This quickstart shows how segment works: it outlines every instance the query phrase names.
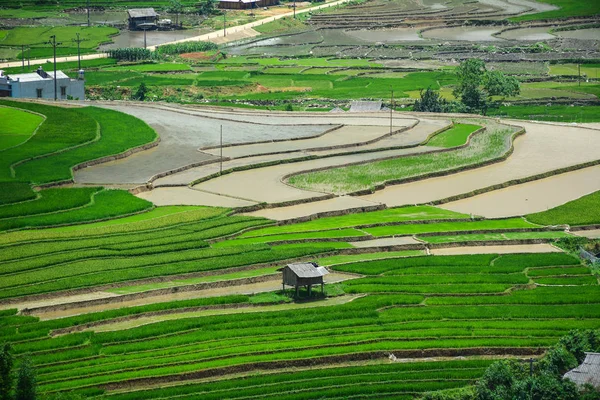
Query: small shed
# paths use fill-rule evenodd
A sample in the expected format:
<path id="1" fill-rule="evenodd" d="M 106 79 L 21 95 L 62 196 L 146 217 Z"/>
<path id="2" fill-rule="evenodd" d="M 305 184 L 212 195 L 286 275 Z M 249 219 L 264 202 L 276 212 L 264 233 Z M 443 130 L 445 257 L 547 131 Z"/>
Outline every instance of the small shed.
<path id="1" fill-rule="evenodd" d="M 157 27 L 158 20 L 159 16 L 153 8 L 141 8 L 137 9 L 130 9 L 127 11 L 128 15 L 129 30 L 138 30 L 141 28 L 147 29 L 153 27 L 151 26 Z"/>
<path id="2" fill-rule="evenodd" d="M 283 291 L 286 285 L 295 287 L 295 294 L 298 298 L 299 289 L 300 285 L 306 287 L 310 296 L 312 285 L 320 284 L 322 293 L 324 290 L 324 281 L 323 277 L 330 272 L 325 267 L 321 267 L 316 263 L 311 262 L 309 263 L 297 263 L 289 264 L 282 269 L 283 281 Z"/>
<path id="3" fill-rule="evenodd" d="M 593 385 L 596 389 L 600 389 L 600 353 L 586 353 L 586 357 L 582 364 L 566 373 L 564 377 L 572 381 L 580 387 L 586 384 Z"/>
<path id="4" fill-rule="evenodd" d="M 351 101 L 349 112 L 378 112 L 382 110 L 382 101 Z"/>

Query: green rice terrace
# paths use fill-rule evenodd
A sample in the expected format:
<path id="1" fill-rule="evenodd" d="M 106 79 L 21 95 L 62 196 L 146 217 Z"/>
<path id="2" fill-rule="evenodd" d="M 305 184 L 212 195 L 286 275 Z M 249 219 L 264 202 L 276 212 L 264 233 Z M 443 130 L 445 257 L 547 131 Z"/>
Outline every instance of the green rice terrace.
<path id="1" fill-rule="evenodd" d="M 404 1 L 374 0 L 291 2 L 245 10 L 221 10 L 212 2 L 136 0 L 92 2 L 88 20 L 85 0 L 0 0 L 0 76 L 58 68 L 74 79 L 84 69 L 86 100 L 0 99 L 0 400 L 275 399 L 523 400 L 599 400 L 600 389 L 573 383 L 573 370 L 600 347 L 600 3 L 559 0 Z M 150 7 L 179 26 L 140 32 L 127 30 L 126 9 Z M 56 64 L 48 40 L 53 34 L 58 42 Z"/>
<path id="2" fill-rule="evenodd" d="M 570 197 L 547 209 L 539 202 L 535 212 L 521 211 L 499 218 L 465 210 L 460 203 L 569 176 L 597 170 L 597 154 L 544 164 L 546 169 L 529 168 L 523 178 L 501 189 L 477 190 L 458 200 L 399 205 L 369 202 L 363 199 L 403 187 L 403 179 L 427 182 L 444 173 L 447 180 L 484 169 L 499 170 L 520 159 L 523 148 L 538 148 L 538 134 L 548 146 L 555 140 L 546 126 L 529 122 L 519 126 L 479 117 L 448 120 L 402 113 L 392 121 L 401 133 L 387 135 L 388 115 L 381 122 L 376 112 L 357 118 L 310 113 L 284 119 L 280 113 L 269 114 L 270 129 L 283 136 L 279 142 L 254 144 L 260 133 L 249 128 L 266 119 L 262 112 L 207 111 L 228 128 L 247 123 L 242 143 L 227 143 L 231 158 L 223 164 L 225 174 L 210 175 L 219 158 L 211 155 L 211 139 L 189 144 L 206 152 L 205 167 L 192 165 L 153 181 L 154 190 L 140 191 L 138 182 L 112 184 L 137 161 L 138 169 L 176 167 L 162 160 L 174 133 L 165 124 L 175 112 L 177 121 L 211 124 L 203 108 L 132 105 L 125 107 L 105 105 L 60 107 L 41 103 L 1 101 L 0 114 L 22 122 L 3 129 L 0 182 L 0 342 L 8 342 L 17 366 L 32 365 L 40 398 L 152 399 L 157 398 L 386 398 L 413 399 L 478 391 L 477 383 L 498 360 L 539 359 L 565 335 L 600 327 L 598 266 L 579 258 L 580 247 L 596 253 L 600 213 L 600 191 L 586 183 L 581 190 L 571 185 Z M 274 205 L 281 190 L 301 190 L 267 177 L 290 173 L 319 174 L 319 163 L 329 163 L 320 182 L 351 182 L 339 189 L 342 194 L 360 188 L 352 182 L 388 182 L 389 186 L 367 194 L 294 202 L 266 207 L 265 203 L 247 204 L 252 196 L 270 195 Z M 281 268 L 291 262 L 314 261 L 328 269 L 323 290 L 301 288 L 297 299 L 289 287 L 283 292 Z M 597 146 L 597 130 L 563 125 L 556 139 L 556 147 L 566 152 L 573 146 Z M 330 149 L 341 129 L 347 141 L 367 126 L 381 138 L 362 144 Z M 236 203 L 233 194 L 222 193 L 221 207 L 212 204 L 217 188 L 243 189 L 245 181 L 264 183 Z M 106 167 L 106 188 L 81 180 Z M 309 136 L 284 139 L 286 122 Z M 314 159 L 293 159 L 295 150 L 312 148 Z M 156 194 L 175 190 L 176 204 L 168 205 Z M 164 117 L 159 140 L 150 115 Z M 189 180 L 187 184 L 161 187 L 160 179 Z M 357 166 L 342 166 L 354 157 L 365 157 Z M 541 147 L 544 158 L 553 159 L 552 148 Z M 359 203 L 324 206 L 347 198 Z M 269 156 L 287 162 L 263 165 Z M 359 174 L 347 168 L 368 168 Z M 368 174 L 383 174 L 379 181 Z M 489 177 L 480 187 L 494 183 Z M 221 181 L 235 178 L 236 185 Z"/>

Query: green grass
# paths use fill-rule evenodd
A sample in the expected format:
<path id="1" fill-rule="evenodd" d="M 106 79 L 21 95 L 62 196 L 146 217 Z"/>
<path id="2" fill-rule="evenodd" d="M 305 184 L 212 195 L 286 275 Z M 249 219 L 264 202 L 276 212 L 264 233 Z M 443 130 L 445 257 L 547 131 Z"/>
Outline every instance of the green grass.
<path id="1" fill-rule="evenodd" d="M 44 155 L 92 141 L 97 135 L 97 123 L 92 117 L 82 113 L 80 109 L 55 107 L 32 103 L 18 103 L 2 100 L 0 104 L 26 110 L 34 111 L 46 116 L 46 120 L 39 128 L 36 134 L 31 139 L 19 146 L 8 150 L 0 151 L 0 180 L 7 180 L 12 179 L 16 176 L 12 169 L 15 164 L 39 156 Z M 49 173 L 53 171 L 36 171 L 31 181 L 38 183 L 45 180 L 38 178 L 45 173 Z M 19 180 L 31 180 L 26 177 Z"/>
<path id="2" fill-rule="evenodd" d="M 92 202 L 89 206 L 72 210 L 60 211 L 55 213 L 4 219 L 0 220 L 0 230 L 9 230 L 30 227 L 44 227 L 48 226 L 70 224 L 112 218 L 123 215 L 130 214 L 148 209 L 152 207 L 152 203 L 136 197 L 126 191 L 116 190 L 104 190 L 93 195 Z M 67 191 L 80 189 L 61 189 Z M 60 196 L 66 195 L 66 192 Z"/>
<path id="3" fill-rule="evenodd" d="M 80 207 L 87 205 L 91 202 L 91 196 L 101 188 L 72 188 L 70 189 L 48 189 L 40 191 L 39 196 L 36 200 L 24 202 L 16 204 L 0 206 L 0 220 L 13 217 L 21 217 L 54 212 Z"/>
<path id="4" fill-rule="evenodd" d="M 363 232 L 353 229 L 339 229 L 335 230 L 327 230 L 312 232 L 305 232 L 274 235 L 264 236 L 246 237 L 219 242 L 214 244 L 214 247 L 226 247 L 250 244 L 271 243 L 285 241 L 299 241 L 303 239 L 328 239 L 366 236 Z"/>
<path id="5" fill-rule="evenodd" d="M 543 2 L 559 7 L 557 10 L 549 11 L 509 18 L 511 21 L 516 22 L 528 21 L 544 19 L 560 19 L 569 17 L 590 16 L 600 14 L 600 4 L 596 2 L 586 3 L 575 2 L 568 0 L 543 0 Z"/>
<path id="6" fill-rule="evenodd" d="M 85 39 L 81 43 L 80 47 L 84 49 L 95 49 L 99 44 L 110 41 L 110 36 L 118 33 L 118 29 L 110 27 L 74 27 L 60 26 L 58 27 L 19 27 L 9 30 L 7 36 L 0 43 L 1 45 L 10 46 L 19 46 L 23 45 L 30 46 L 48 46 L 46 43 L 50 40 L 50 36 L 55 35 L 57 42 L 61 42 L 66 46 L 70 46 L 76 48 L 76 44 L 72 45 L 73 40 L 77 38 L 76 34 L 79 33 L 81 39 Z"/>
<path id="7" fill-rule="evenodd" d="M 158 207 L 149 211 L 125 217 L 121 217 L 104 221 L 80 225 L 76 225 L 40 230 L 8 233 L 0 236 L 0 244 L 7 244 L 40 240 L 59 240 L 71 238 L 91 237 L 120 234 L 171 227 L 176 227 L 181 224 L 210 219 L 221 216 L 230 210 L 229 209 L 198 206 L 168 206 L 164 207 Z"/>
<path id="8" fill-rule="evenodd" d="M 32 189 L 29 183 L 21 182 L 0 182 L 0 205 L 4 205 L 28 200 L 32 200 L 37 197 L 36 193 Z"/>
<path id="9" fill-rule="evenodd" d="M 222 281 L 236 279 L 248 278 L 277 273 L 277 267 L 269 267 L 236 272 L 227 274 L 215 275 L 211 275 L 203 277 L 175 280 L 165 282 L 143 285 L 122 287 L 108 290 L 109 292 L 117 294 L 125 294 L 136 293 L 151 290 L 195 284 Z"/>
<path id="10" fill-rule="evenodd" d="M 581 64 L 579 68 L 577 64 L 551 64 L 549 67 L 549 75 L 559 75 L 578 76 L 580 71 L 582 76 L 589 78 L 597 78 L 600 71 L 600 64 Z"/>
<path id="11" fill-rule="evenodd" d="M 453 127 L 438 134 L 431 139 L 427 144 L 429 146 L 449 148 L 464 145 L 472 133 L 481 128 L 479 125 L 467 124 L 459 124 L 454 125 Z"/>
<path id="12" fill-rule="evenodd" d="M 16 146 L 28 140 L 37 128 L 44 120 L 42 116 L 20 110 L 6 107 L 0 107 L 0 120 L 12 122 L 10 124 L 6 123 L 0 126 L 0 151 Z"/>
<path id="13" fill-rule="evenodd" d="M 490 109 L 487 115 L 494 116 L 498 116 L 510 118 L 545 121 L 566 122 L 576 122 L 583 123 L 600 122 L 600 106 L 587 105 L 583 106 L 557 105 L 546 106 L 528 105 L 511 105 L 509 106 L 502 106 L 497 109 Z"/>
<path id="14" fill-rule="evenodd" d="M 531 222 L 543 225 L 570 224 L 568 225 L 583 225 L 596 224 L 600 223 L 600 191 L 598 191 L 549 210 L 537 213 L 527 215 L 526 219 Z"/>
<path id="15" fill-rule="evenodd" d="M 489 220 L 466 222 L 447 222 L 437 223 L 413 224 L 375 227 L 362 229 L 366 232 L 374 236 L 411 235 L 422 233 L 439 232 L 474 231 L 483 230 L 534 228 L 538 226 L 519 218 L 511 218 L 502 220 Z"/>
<path id="16" fill-rule="evenodd" d="M 367 253 L 351 255 L 337 255 L 318 259 L 319 265 L 330 266 L 339 264 L 352 263 L 362 261 L 378 260 L 383 259 L 407 257 L 411 257 L 424 255 L 424 251 L 420 250 L 406 250 L 404 251 L 393 251 L 387 252 Z"/>
<path id="17" fill-rule="evenodd" d="M 539 239 L 557 239 L 572 236 L 562 231 L 548 231 L 546 232 L 509 232 L 497 233 L 475 234 L 456 235 L 446 236 L 419 236 L 418 238 L 428 243 L 451 243 L 458 242 L 481 241 L 516 240 Z"/>
<path id="18" fill-rule="evenodd" d="M 467 147 L 443 153 L 439 153 L 415 155 L 389 160 L 370 162 L 358 165 L 328 169 L 323 171 L 299 174 L 289 178 L 289 183 L 299 188 L 319 191 L 332 192 L 340 194 L 369 189 L 386 182 L 409 178 L 461 168 L 468 168 L 480 163 L 500 158 L 509 150 L 514 133 L 512 130 L 489 126 L 486 131 L 474 136 Z"/>
<path id="19" fill-rule="evenodd" d="M 189 65 L 180 63 L 152 63 L 148 64 L 140 64 L 119 66 L 117 67 L 105 68 L 104 71 L 121 71 L 126 70 L 130 71 L 147 72 L 160 72 L 183 71 L 189 71 L 191 70 Z"/>
<path id="20" fill-rule="evenodd" d="M 20 179 L 41 182 L 49 182 L 70 179 L 72 178 L 71 167 L 83 162 L 123 152 L 129 149 L 151 142 L 157 138 L 157 134 L 144 122 L 130 115 L 115 111 L 93 107 L 87 107 L 78 111 L 80 115 L 89 117 L 99 124 L 100 139 L 85 146 L 58 154 L 24 163 L 16 167 L 16 177 Z M 72 120 L 72 125 L 78 122 Z M 127 135 L 122 134 L 127 131 Z"/>
<path id="21" fill-rule="evenodd" d="M 312 221 L 287 225 L 268 227 L 247 232 L 239 236 L 242 238 L 282 234 L 326 230 L 354 227 L 358 226 L 388 223 L 398 223 L 412 221 L 445 220 L 468 218 L 468 215 L 455 212 L 431 206 L 408 206 L 362 213 L 356 213 L 340 216 L 320 218 Z"/>

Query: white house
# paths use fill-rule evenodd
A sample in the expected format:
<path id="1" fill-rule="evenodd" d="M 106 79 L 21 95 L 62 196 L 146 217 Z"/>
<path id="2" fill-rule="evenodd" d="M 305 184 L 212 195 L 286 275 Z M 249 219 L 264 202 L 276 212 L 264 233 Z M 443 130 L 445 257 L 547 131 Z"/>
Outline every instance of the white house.
<path id="1" fill-rule="evenodd" d="M 47 73 L 40 65 L 36 72 L 20 74 L 4 75 L 3 71 L 0 71 L 0 97 L 27 98 L 55 99 L 54 72 Z M 85 96 L 83 71 L 81 70 L 77 79 L 72 79 L 61 71 L 56 71 L 56 98 L 65 100 L 68 99 L 76 99 L 83 100 Z"/>

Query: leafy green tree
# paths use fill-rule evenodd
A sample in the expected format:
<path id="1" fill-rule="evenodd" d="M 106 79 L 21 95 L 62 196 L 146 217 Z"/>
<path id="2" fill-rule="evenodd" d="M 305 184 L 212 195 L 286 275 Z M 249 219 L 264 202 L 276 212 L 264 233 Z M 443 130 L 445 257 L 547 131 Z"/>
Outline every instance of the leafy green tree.
<path id="1" fill-rule="evenodd" d="M 170 0 L 169 3 L 168 12 L 176 14 L 176 25 L 179 25 L 179 14 L 183 12 L 184 8 L 182 3 L 180 1 L 176 0 Z"/>
<path id="2" fill-rule="evenodd" d="M 413 110 L 421 112 L 438 112 L 436 113 L 446 112 L 447 101 L 441 97 L 440 93 L 430 88 L 429 86 L 425 92 L 421 91 L 420 95 L 420 99 L 416 100 L 414 104 Z"/>
<path id="3" fill-rule="evenodd" d="M 215 10 L 215 8 L 214 4 L 212 0 L 201 0 L 196 6 L 199 14 L 206 16 L 209 16 L 213 14 Z"/>
<path id="4" fill-rule="evenodd" d="M 148 90 L 148 89 L 144 82 L 141 82 L 137 90 L 133 96 L 133 98 L 137 100 L 144 101 L 146 97 Z"/>
<path id="5" fill-rule="evenodd" d="M 33 367 L 29 358 L 24 358 L 21 363 L 19 369 L 17 377 L 17 383 L 16 387 L 15 400 L 35 400 L 37 396 L 36 397 L 37 386 L 36 379 Z"/>
<path id="6" fill-rule="evenodd" d="M 10 393 L 12 388 L 12 384 L 11 371 L 13 366 L 14 360 L 11 347 L 9 343 L 5 343 L 0 346 L 0 400 L 10 400 L 11 398 Z"/>
<path id="7" fill-rule="evenodd" d="M 520 93 L 520 84 L 516 78 L 505 76 L 502 72 L 496 71 L 488 71 L 483 61 L 479 59 L 470 59 L 462 62 L 457 69 L 458 83 L 453 92 L 454 96 L 461 101 L 469 112 L 480 112 L 485 115 L 488 109 L 492 104 L 492 96 L 501 96 L 503 97 L 514 96 Z"/>

